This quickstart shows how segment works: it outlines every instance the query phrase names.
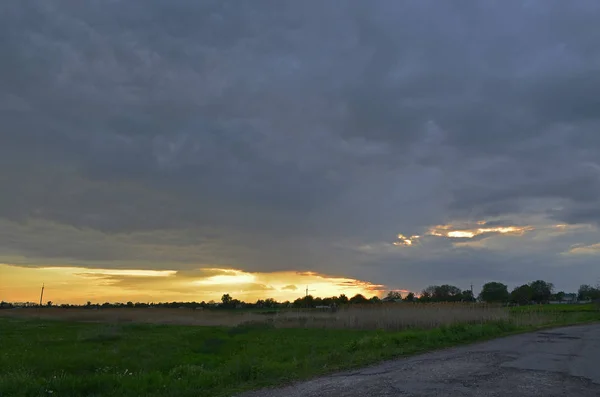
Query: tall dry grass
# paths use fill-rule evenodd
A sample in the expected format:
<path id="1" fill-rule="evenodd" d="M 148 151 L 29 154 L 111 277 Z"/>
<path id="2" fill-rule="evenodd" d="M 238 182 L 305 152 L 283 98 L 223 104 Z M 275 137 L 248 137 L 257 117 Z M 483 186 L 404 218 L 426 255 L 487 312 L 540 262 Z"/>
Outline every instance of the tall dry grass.
<path id="1" fill-rule="evenodd" d="M 273 314 L 264 314 L 242 311 L 201 311 L 186 309 L 124 309 L 101 309 L 97 310 L 81 309 L 61 309 L 57 308 L 39 309 L 3 310 L 0 314 L 21 317 L 33 317 L 45 319 L 59 319 L 71 321 L 81 321 L 119 323 L 133 322 L 138 323 L 171 324 L 209 326 L 236 326 L 249 323 L 260 324 L 264 323 L 278 328 L 300 328 L 371 329 L 400 330 L 410 328 L 428 329 L 458 323 L 482 323 L 492 321 L 509 321 L 510 314 L 507 308 L 482 304 L 444 303 L 430 304 L 392 303 L 377 305 L 351 305 L 343 307 L 334 312 L 326 312 L 314 310 L 283 310 Z"/>
<path id="2" fill-rule="evenodd" d="M 278 315 L 273 321 L 275 326 L 284 327 L 338 328 L 400 330 L 410 328 L 426 329 L 459 323 L 480 323 L 492 321 L 501 321 L 509 319 L 509 311 L 505 308 L 480 304 L 446 303 L 430 304 L 394 303 L 379 305 L 366 305 L 362 306 L 354 305 L 345 307 L 334 313 L 325 313 L 289 312 Z"/>
<path id="3" fill-rule="evenodd" d="M 90 309 L 34 308 L 21 309 L 0 310 L 0 316 L 6 316 L 22 318 L 55 319 L 59 320 L 81 322 L 124 323 L 140 323 L 208 326 L 235 326 L 251 320 L 251 313 L 240 311 L 200 311 L 191 309 L 145 308 L 126 308 Z"/>

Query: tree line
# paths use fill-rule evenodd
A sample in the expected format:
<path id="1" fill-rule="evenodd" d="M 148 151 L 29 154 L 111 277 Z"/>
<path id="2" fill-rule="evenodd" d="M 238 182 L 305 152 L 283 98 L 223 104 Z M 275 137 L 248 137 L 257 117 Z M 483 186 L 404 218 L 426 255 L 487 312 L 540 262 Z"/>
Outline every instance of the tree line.
<path id="1" fill-rule="evenodd" d="M 585 284 L 580 286 L 577 293 L 567 293 L 563 291 L 556 292 L 552 283 L 542 280 L 538 280 L 515 287 L 510 293 L 506 284 L 498 282 L 489 282 L 484 284 L 481 292 L 478 297 L 479 301 L 491 303 L 510 303 L 520 305 L 524 305 L 534 303 L 544 304 L 552 301 L 595 301 L 600 299 L 600 286 L 593 286 Z"/>
<path id="2" fill-rule="evenodd" d="M 419 302 L 423 303 L 438 302 L 478 302 L 524 305 L 534 303 L 547 303 L 551 301 L 561 301 L 570 296 L 572 300 L 593 301 L 600 300 L 600 286 L 581 285 L 577 293 L 568 294 L 563 291 L 555 292 L 553 284 L 542 280 L 538 280 L 515 287 L 510 293 L 507 285 L 500 282 L 489 282 L 483 285 L 480 293 L 476 298 L 470 289 L 464 290 L 452 285 L 433 285 L 426 288 L 418 295 L 412 292 L 407 293 L 404 297 L 400 291 L 390 291 L 382 300 L 377 296 L 368 298 L 361 294 L 357 294 L 349 298 L 345 294 L 323 298 L 307 295 L 292 301 L 279 302 L 272 298 L 260 299 L 255 302 L 246 302 L 234 298 L 229 294 L 224 294 L 220 301 L 145 303 L 138 302 L 116 303 L 93 303 L 89 301 L 85 305 L 62 304 L 57 306 L 64 308 L 161 308 L 226 309 L 254 308 L 261 309 L 334 307 L 351 304 L 376 304 L 384 302 Z M 13 308 L 13 304 L 1 301 L 0 308 Z M 51 307 L 55 306 L 50 300 L 45 306 Z M 30 307 L 39 307 L 33 303 Z"/>
<path id="3" fill-rule="evenodd" d="M 481 292 L 476 299 L 471 290 L 462 291 L 457 287 L 450 285 L 430 286 L 423 290 L 418 298 L 409 296 L 405 297 L 404 300 L 408 300 L 422 302 L 472 302 L 477 301 L 489 303 L 500 303 L 522 305 L 537 303 L 543 304 L 552 301 L 564 301 L 568 298 L 573 301 L 575 300 L 586 301 L 594 301 L 600 299 L 600 286 L 581 285 L 577 293 L 568 294 L 563 291 L 556 292 L 552 283 L 542 280 L 536 280 L 529 283 L 518 286 L 509 292 L 508 286 L 500 282 L 489 282 L 483 285 Z"/>

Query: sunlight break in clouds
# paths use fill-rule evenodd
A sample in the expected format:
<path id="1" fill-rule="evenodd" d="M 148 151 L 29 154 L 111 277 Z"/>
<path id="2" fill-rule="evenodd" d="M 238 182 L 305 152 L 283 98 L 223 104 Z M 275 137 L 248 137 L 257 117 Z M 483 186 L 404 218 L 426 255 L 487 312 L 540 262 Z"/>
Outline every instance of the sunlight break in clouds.
<path id="1" fill-rule="evenodd" d="M 413 235 L 409 237 L 405 236 L 402 234 L 398 234 L 397 236 L 398 240 L 394 242 L 393 241 L 393 245 L 398 246 L 410 246 L 414 244 L 420 237 L 419 235 Z"/>
<path id="2" fill-rule="evenodd" d="M 8 301 L 37 301 L 42 283 L 46 286 L 44 299 L 58 303 L 113 302 L 139 301 L 144 302 L 177 301 L 219 301 L 222 295 L 227 293 L 239 299 L 252 302 L 258 299 L 273 298 L 280 301 L 293 300 L 304 295 L 308 286 L 311 295 L 324 297 L 345 294 L 349 297 L 359 293 L 369 297 L 374 295 L 381 296 L 384 286 L 350 278 L 327 276 L 312 272 L 294 272 L 252 273 L 234 269 L 204 268 L 191 271 L 159 270 L 93 269 L 78 267 L 23 267 L 0 264 L 0 299 Z"/>
<path id="3" fill-rule="evenodd" d="M 194 282 L 192 282 L 196 285 L 202 286 L 203 285 L 226 285 L 245 284 L 252 283 L 256 282 L 256 276 L 252 274 L 237 270 L 211 269 L 205 269 L 207 270 L 220 271 L 226 273 L 208 277 Z"/>
<path id="4" fill-rule="evenodd" d="M 478 221 L 475 227 L 471 227 L 463 225 L 462 226 L 456 226 L 452 224 L 444 225 L 438 225 L 431 228 L 428 233 L 430 235 L 439 237 L 458 238 L 473 238 L 479 235 L 491 233 L 498 234 L 523 235 L 525 232 L 534 230 L 533 226 L 497 226 L 499 227 L 485 226 L 488 224 L 484 221 Z"/>

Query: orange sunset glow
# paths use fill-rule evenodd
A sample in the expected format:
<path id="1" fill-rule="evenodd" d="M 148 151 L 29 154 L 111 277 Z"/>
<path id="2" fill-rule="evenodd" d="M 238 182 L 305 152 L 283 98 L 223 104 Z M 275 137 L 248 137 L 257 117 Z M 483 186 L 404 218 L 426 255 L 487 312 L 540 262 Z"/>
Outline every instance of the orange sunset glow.
<path id="1" fill-rule="evenodd" d="M 382 296 L 384 286 L 349 278 L 327 276 L 312 272 L 276 272 L 270 273 L 248 272 L 234 269 L 204 268 L 193 270 L 94 269 L 79 267 L 24 267 L 0 264 L 0 300 L 12 302 L 38 302 L 41 285 L 45 284 L 44 302 L 51 301 L 56 304 L 69 303 L 81 304 L 87 302 L 124 302 L 128 301 L 151 302 L 182 301 L 219 301 L 222 295 L 227 293 L 238 299 L 252 302 L 260 299 L 273 298 L 279 301 L 292 300 L 305 295 L 307 286 L 311 295 L 324 297 L 345 294 L 350 297 L 356 294 L 362 294 L 368 297 L 375 295 Z"/>

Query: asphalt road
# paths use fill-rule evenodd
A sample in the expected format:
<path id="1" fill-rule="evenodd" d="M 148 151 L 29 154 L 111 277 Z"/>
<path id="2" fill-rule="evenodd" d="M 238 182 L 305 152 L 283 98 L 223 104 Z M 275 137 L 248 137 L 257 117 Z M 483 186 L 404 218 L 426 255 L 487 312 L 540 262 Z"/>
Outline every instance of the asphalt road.
<path id="1" fill-rule="evenodd" d="M 319 397 L 446 396 L 564 396 L 577 397 L 600 396 L 600 325 L 590 325 L 554 329 L 535 333 L 518 335 L 473 345 L 450 349 L 393 361 L 364 369 L 320 378 L 279 389 L 265 390 L 244 394 L 243 397 Z"/>

